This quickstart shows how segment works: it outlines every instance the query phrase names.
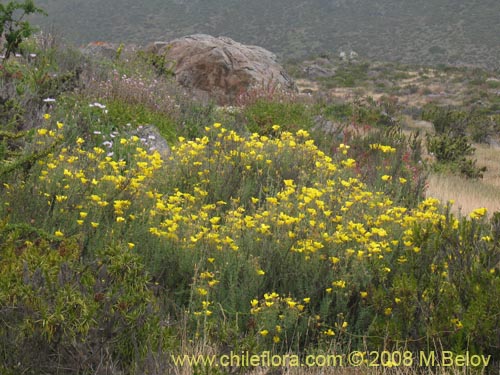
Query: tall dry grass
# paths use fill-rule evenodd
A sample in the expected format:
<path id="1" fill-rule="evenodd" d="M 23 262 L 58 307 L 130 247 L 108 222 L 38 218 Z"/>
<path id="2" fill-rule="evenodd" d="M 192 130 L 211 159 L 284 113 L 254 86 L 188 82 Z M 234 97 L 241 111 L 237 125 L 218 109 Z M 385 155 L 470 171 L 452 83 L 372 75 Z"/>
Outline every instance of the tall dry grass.
<path id="1" fill-rule="evenodd" d="M 490 214 L 496 211 L 500 211 L 500 150 L 483 145 L 475 145 L 476 149 L 475 157 L 477 160 L 477 166 L 486 166 L 487 170 L 484 175 L 483 179 L 477 180 L 471 180 L 460 176 L 444 174 L 434 174 L 430 176 L 428 182 L 427 197 L 434 197 L 446 202 L 451 200 L 455 202 L 452 208 L 454 212 L 466 215 L 476 208 L 485 206 Z"/>

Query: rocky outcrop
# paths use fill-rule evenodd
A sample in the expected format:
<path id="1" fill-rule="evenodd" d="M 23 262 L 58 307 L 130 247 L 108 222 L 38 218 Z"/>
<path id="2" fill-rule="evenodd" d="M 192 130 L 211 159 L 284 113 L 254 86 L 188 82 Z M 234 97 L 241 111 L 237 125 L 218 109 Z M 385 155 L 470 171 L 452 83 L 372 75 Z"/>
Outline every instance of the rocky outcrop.
<path id="1" fill-rule="evenodd" d="M 244 45 L 226 37 L 215 37 L 201 34 L 197 34 L 176 39 L 168 43 L 156 42 L 148 47 L 149 52 L 157 54 L 165 58 L 166 64 L 171 64 L 172 70 L 178 83 L 198 93 L 207 95 L 221 104 L 234 104 L 237 97 L 253 87 L 276 85 L 281 90 L 296 90 L 294 82 L 277 62 L 275 55 L 261 47 Z"/>
<path id="2" fill-rule="evenodd" d="M 149 152 L 153 152 L 157 151 L 164 160 L 167 160 L 171 154 L 171 150 L 167 142 L 156 127 L 152 125 L 141 125 L 132 133 L 139 137 L 142 144 L 146 147 Z"/>
<path id="3" fill-rule="evenodd" d="M 335 75 L 335 68 L 333 64 L 329 60 L 325 58 L 319 58 L 312 61 L 306 61 L 302 63 L 302 70 L 305 75 L 308 79 L 328 78 Z"/>
<path id="4" fill-rule="evenodd" d="M 80 48 L 81 52 L 86 55 L 91 56 L 105 58 L 109 59 L 113 59 L 117 56 L 117 52 L 119 45 L 115 43 L 111 43 L 99 41 L 89 42 L 86 46 Z"/>

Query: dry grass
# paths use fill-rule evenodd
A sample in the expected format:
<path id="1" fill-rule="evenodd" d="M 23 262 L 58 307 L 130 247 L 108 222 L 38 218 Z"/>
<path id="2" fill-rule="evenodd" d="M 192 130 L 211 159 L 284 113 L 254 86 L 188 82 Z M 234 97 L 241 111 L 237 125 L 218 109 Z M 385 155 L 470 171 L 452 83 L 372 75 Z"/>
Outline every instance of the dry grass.
<path id="1" fill-rule="evenodd" d="M 500 191 L 500 149 L 482 145 L 480 146 L 476 146 L 476 151 L 475 156 L 478 161 L 478 165 L 487 167 L 487 171 L 482 181 L 486 184 L 499 189 Z"/>
<path id="2" fill-rule="evenodd" d="M 487 169 L 482 180 L 471 180 L 459 176 L 448 174 L 432 174 L 429 178 L 426 196 L 437 198 L 444 203 L 451 201 L 455 202 L 451 210 L 456 214 L 468 215 L 472 211 L 477 208 L 486 207 L 490 214 L 500 210 L 500 149 L 484 145 L 473 145 L 476 149 L 474 157 L 477 161 L 477 165 L 481 167 L 485 166 Z M 425 133 L 433 133 L 432 124 L 425 121 L 414 121 L 408 116 L 404 118 L 405 130 L 405 134 L 408 135 L 414 131 L 419 130 Z M 424 149 L 424 157 L 428 156 Z"/>
<path id="3" fill-rule="evenodd" d="M 429 179 L 429 184 L 427 192 L 427 196 L 437 198 L 444 202 L 452 200 L 456 203 L 453 206 L 453 212 L 466 215 L 476 208 L 482 207 L 486 207 L 490 214 L 496 211 L 500 211 L 500 149 L 491 148 L 487 146 L 480 145 L 476 147 L 477 166 L 486 166 L 487 170 L 482 180 L 469 180 L 458 176 L 448 175 L 431 175 Z"/>

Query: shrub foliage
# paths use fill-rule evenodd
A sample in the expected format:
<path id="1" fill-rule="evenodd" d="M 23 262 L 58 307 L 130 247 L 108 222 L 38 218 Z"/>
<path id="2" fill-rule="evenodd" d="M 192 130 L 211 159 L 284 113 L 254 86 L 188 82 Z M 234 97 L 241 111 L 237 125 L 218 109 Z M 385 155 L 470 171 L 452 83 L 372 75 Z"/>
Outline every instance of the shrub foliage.
<path id="1" fill-rule="evenodd" d="M 34 29 L 27 20 L 23 20 L 25 16 L 36 13 L 45 13 L 41 8 L 36 7 L 33 0 L 26 0 L 23 2 L 10 1 L 6 4 L 0 4 L 0 37 L 5 38 L 5 59 L 8 59 L 12 53 L 18 51 L 20 44 L 33 33 Z"/>

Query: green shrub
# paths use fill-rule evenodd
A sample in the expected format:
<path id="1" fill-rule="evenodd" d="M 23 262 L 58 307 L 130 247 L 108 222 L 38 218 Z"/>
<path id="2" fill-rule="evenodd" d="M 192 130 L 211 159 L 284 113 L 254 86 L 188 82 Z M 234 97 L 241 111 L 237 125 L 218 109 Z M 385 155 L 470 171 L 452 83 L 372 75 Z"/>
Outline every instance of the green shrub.
<path id="1" fill-rule="evenodd" d="M 482 138 L 478 135 L 488 136 L 484 128 L 484 123 L 476 114 L 472 113 L 467 114 L 463 112 L 455 110 L 433 106 L 430 106 L 423 111 L 422 118 L 433 122 L 436 134 L 427 136 L 427 149 L 436 159 L 435 170 L 449 170 L 455 173 L 459 173 L 468 178 L 482 178 L 484 172 L 487 168 L 476 166 L 475 161 L 468 158 L 474 154 L 475 149 L 470 143 L 467 134 L 468 129 L 472 129 L 472 133 L 475 139 Z"/>
<path id="2" fill-rule="evenodd" d="M 265 99 L 259 99 L 244 108 L 241 115 L 241 120 L 245 123 L 248 130 L 252 133 L 258 133 L 264 135 L 273 134 L 272 125 L 279 124 L 285 130 L 294 132 L 300 129 L 310 130 L 314 124 L 313 115 L 311 109 L 305 104 L 297 102 L 281 101 L 277 101 Z"/>
<path id="3" fill-rule="evenodd" d="M 370 65 L 369 63 L 350 63 L 348 64 L 343 64 L 335 71 L 335 75 L 331 77 L 327 78 L 321 79 L 321 81 L 327 88 L 338 87 L 354 87 L 359 85 L 366 81 L 368 76 L 367 75 Z"/>
<path id="4" fill-rule="evenodd" d="M 422 140 L 418 132 L 406 137 L 398 126 L 379 129 L 371 127 L 363 137 L 352 134 L 344 140 L 350 147 L 357 160 L 357 169 L 363 176 L 366 183 L 374 189 L 383 191 L 400 204 L 410 207 L 417 205 L 425 195 L 425 188 L 427 177 L 426 166 L 423 161 L 422 148 Z"/>
<path id="5" fill-rule="evenodd" d="M 177 125 L 177 134 L 185 137 L 189 139 L 193 139 L 202 136 L 205 127 L 213 123 L 219 119 L 215 104 L 211 103 L 206 104 L 193 100 L 185 98 L 180 98 L 178 107 L 174 114 Z"/>
<path id="6" fill-rule="evenodd" d="M 22 20 L 25 16 L 36 13 L 45 14 L 45 12 L 40 8 L 36 7 L 33 0 L 25 0 L 23 3 L 11 1 L 6 4 L 0 4 L 0 38 L 5 38 L 5 59 L 9 59 L 11 54 L 17 52 L 21 43 L 33 33 L 35 29 L 32 27 L 28 21 Z"/>
<path id="7" fill-rule="evenodd" d="M 433 123 L 436 133 L 441 134 L 449 134 L 457 136 L 464 136 L 466 133 L 466 128 L 465 113 L 449 108 L 439 107 L 435 105 L 429 105 L 422 111 L 422 119 Z"/>
<path id="8" fill-rule="evenodd" d="M 139 364 L 149 350 L 157 350 L 162 344 L 165 332 L 160 326 L 160 320 L 157 314 L 159 305 L 152 292 L 148 277 L 138 255 L 129 249 L 126 243 L 105 244 L 91 263 L 81 262 L 81 250 L 78 238 L 59 239 L 28 226 L 17 226 L 3 223 L 0 231 L 2 235 L 0 269 L 0 318 L 3 323 L 0 329 L 0 370 L 36 374 L 62 373 L 67 374 L 90 374 L 99 369 L 130 369 Z"/>
<path id="9" fill-rule="evenodd" d="M 154 111 L 141 104 L 128 104 L 122 101 L 116 101 L 107 102 L 106 107 L 108 111 L 104 117 L 118 129 L 124 128 L 125 124 L 131 124 L 134 128 L 141 125 L 152 125 L 156 126 L 161 134 L 167 141 L 172 142 L 174 141 L 176 133 L 176 125 L 172 119 L 165 115 Z"/>
<path id="10" fill-rule="evenodd" d="M 435 157 L 437 162 L 434 166 L 434 169 L 439 170 L 448 169 L 453 172 L 459 173 L 468 178 L 482 178 L 483 174 L 486 170 L 486 167 L 480 167 L 476 166 L 475 161 L 468 158 L 469 156 L 473 155 L 475 150 L 469 142 L 466 136 L 454 136 L 450 133 L 446 134 L 428 135 L 427 138 L 427 149 Z"/>
<path id="11" fill-rule="evenodd" d="M 473 155 L 475 150 L 469 142 L 466 136 L 454 136 L 451 134 L 440 134 L 442 135 L 428 136 L 427 143 L 428 151 L 432 153 L 438 162 L 444 163 L 448 162 L 453 163 L 457 162 L 469 156 Z"/>
<path id="12" fill-rule="evenodd" d="M 166 77 L 170 77 L 174 76 L 175 62 L 167 59 L 166 55 L 168 52 L 168 48 L 164 55 L 160 55 L 153 52 L 148 52 L 140 51 L 137 56 L 145 63 L 153 67 L 157 75 Z"/>
<path id="13" fill-rule="evenodd" d="M 371 98 L 365 99 L 358 98 L 350 102 L 338 102 L 319 104 L 315 110 L 324 116 L 329 119 L 346 123 L 353 123 L 358 125 L 381 126 L 390 126 L 397 125 L 398 121 L 397 117 L 399 108 L 396 98 L 383 96 L 377 102 Z"/>

